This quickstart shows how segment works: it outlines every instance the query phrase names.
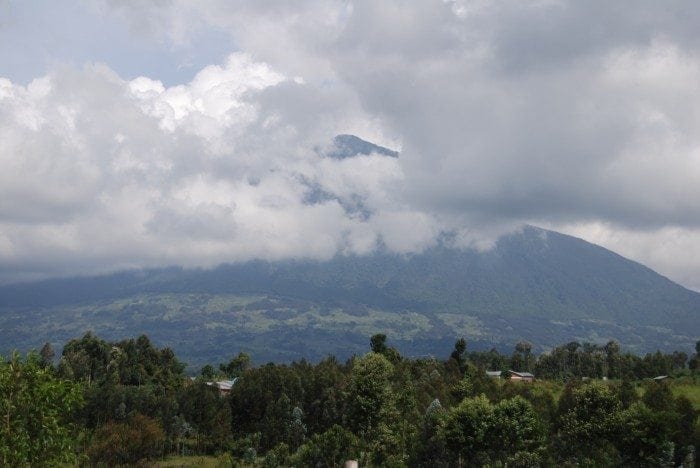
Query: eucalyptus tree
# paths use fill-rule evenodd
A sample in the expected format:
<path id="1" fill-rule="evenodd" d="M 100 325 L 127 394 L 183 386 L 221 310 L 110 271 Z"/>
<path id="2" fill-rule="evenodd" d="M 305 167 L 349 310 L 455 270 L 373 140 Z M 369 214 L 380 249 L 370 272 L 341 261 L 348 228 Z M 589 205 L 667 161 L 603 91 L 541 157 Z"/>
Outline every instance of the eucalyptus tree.
<path id="1" fill-rule="evenodd" d="M 6 361 L 0 357 L 0 466 L 47 466 L 74 461 L 74 429 L 71 423 L 71 413 L 82 404 L 80 385 L 56 377 L 51 368 L 44 367 L 36 354 L 29 354 L 24 360 L 17 352 Z"/>

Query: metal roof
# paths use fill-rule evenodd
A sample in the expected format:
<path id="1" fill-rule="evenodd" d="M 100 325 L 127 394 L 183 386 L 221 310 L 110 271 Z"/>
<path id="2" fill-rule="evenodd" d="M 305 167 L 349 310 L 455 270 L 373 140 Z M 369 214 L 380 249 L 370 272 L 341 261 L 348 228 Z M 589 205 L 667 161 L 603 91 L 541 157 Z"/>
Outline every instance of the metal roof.
<path id="1" fill-rule="evenodd" d="M 526 372 L 519 372 L 511 370 L 509 372 L 512 374 L 522 377 L 529 377 L 534 378 L 534 376 L 532 373 Z"/>

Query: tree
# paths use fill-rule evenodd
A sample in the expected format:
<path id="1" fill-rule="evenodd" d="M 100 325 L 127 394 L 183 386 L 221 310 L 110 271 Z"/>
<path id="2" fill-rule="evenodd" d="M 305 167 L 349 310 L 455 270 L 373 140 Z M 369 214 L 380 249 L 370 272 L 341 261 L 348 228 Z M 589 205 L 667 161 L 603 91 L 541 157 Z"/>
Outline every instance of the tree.
<path id="1" fill-rule="evenodd" d="M 541 464 L 545 443 L 545 436 L 544 429 L 532 405 L 519 395 L 511 399 L 501 401 L 494 407 L 492 427 L 490 433 L 492 458 L 498 460 L 507 465 L 526 466 L 536 466 Z"/>
<path id="2" fill-rule="evenodd" d="M 446 417 L 442 430 L 442 436 L 448 449 L 457 456 L 459 465 L 464 460 L 468 466 L 475 465 L 481 466 L 489 463 L 490 434 L 493 420 L 493 407 L 484 395 L 473 398 L 465 399 L 458 405 L 450 410 Z"/>
<path id="3" fill-rule="evenodd" d="M 82 338 L 70 340 L 63 348 L 62 358 L 59 367 L 59 373 L 63 376 L 68 377 L 74 380 L 86 380 L 89 386 L 103 378 L 109 361 L 111 346 L 88 331 Z"/>
<path id="4" fill-rule="evenodd" d="M 230 407 L 225 400 L 220 397 L 216 388 L 208 385 L 202 381 L 196 381 L 195 383 L 182 389 L 178 401 L 182 418 L 195 430 L 197 449 L 201 452 L 204 444 L 207 448 L 220 448 L 231 434 L 231 413 Z"/>
<path id="5" fill-rule="evenodd" d="M 377 429 L 380 423 L 386 420 L 388 415 L 394 411 L 394 403 L 395 397 L 390 386 L 390 380 L 393 370 L 393 365 L 381 354 L 373 352 L 355 360 L 348 388 L 348 422 L 354 433 L 368 437 Z"/>
<path id="6" fill-rule="evenodd" d="M 688 359 L 687 353 L 678 351 L 674 351 L 671 356 L 671 360 L 673 368 L 673 370 L 681 370 L 685 369 Z"/>
<path id="7" fill-rule="evenodd" d="M 72 426 L 69 422 L 73 411 L 81 405 L 82 399 L 80 388 L 77 384 L 56 378 L 50 370 L 41 366 L 39 357 L 35 354 L 30 354 L 23 361 L 18 353 L 14 353 L 8 362 L 0 357 L 0 440 L 0 466 L 29 466 L 50 465 L 73 461 L 74 457 L 73 448 Z"/>
<path id="8" fill-rule="evenodd" d="M 280 442 L 287 442 L 285 432 L 280 429 L 291 416 L 294 406 L 304 407 L 302 400 L 304 393 L 300 376 L 296 368 L 285 365 L 277 365 L 269 363 L 261 367 L 249 369 L 236 382 L 227 399 L 231 409 L 231 427 L 234 437 L 239 438 L 245 437 L 249 434 L 259 433 L 259 448 L 262 453 L 272 448 Z"/>
<path id="9" fill-rule="evenodd" d="M 467 466 L 497 464 L 495 465 L 536 466 L 541 464 L 544 451 L 545 439 L 544 429 L 531 404 L 520 396 L 501 401 L 494 406 L 482 395 L 477 397 L 466 399 L 448 412 L 443 424 L 442 434 L 446 445 L 458 458 L 458 463 L 465 462 Z"/>
<path id="10" fill-rule="evenodd" d="M 244 371 L 250 367 L 250 363 L 251 359 L 249 354 L 243 352 L 239 352 L 239 354 L 231 359 L 228 363 L 219 365 L 220 370 L 229 378 L 239 377 Z"/>
<path id="11" fill-rule="evenodd" d="M 213 366 L 209 364 L 205 364 L 200 371 L 200 374 L 204 379 L 209 380 L 213 380 L 215 377 L 216 372 Z"/>
<path id="12" fill-rule="evenodd" d="M 53 360 L 55 356 L 55 352 L 54 352 L 53 348 L 49 342 L 46 342 L 42 347 L 39 353 L 40 359 L 40 365 L 45 368 L 49 368 L 49 367 L 53 368 Z"/>
<path id="13" fill-rule="evenodd" d="M 353 459 L 358 459 L 360 454 L 360 441 L 354 434 L 338 425 L 334 425 L 322 434 L 315 434 L 306 442 L 301 446 L 293 458 L 296 466 L 326 466 L 330 467 L 337 466 L 341 466 L 346 460 Z"/>
<path id="14" fill-rule="evenodd" d="M 309 370 L 307 379 L 304 379 L 304 400 L 300 406 L 304 409 L 305 422 L 309 434 L 320 433 L 332 426 L 335 422 L 341 421 L 343 410 L 343 404 L 342 389 L 345 385 L 346 376 L 343 369 L 333 356 L 323 360 Z"/>
<path id="15" fill-rule="evenodd" d="M 371 351 L 373 352 L 382 354 L 386 352 L 387 348 L 386 341 L 387 338 L 385 334 L 376 334 L 371 337 L 370 341 Z"/>
<path id="16" fill-rule="evenodd" d="M 521 341 L 516 344 L 514 352 L 511 359 L 511 364 L 513 369 L 519 371 L 532 371 L 533 367 L 532 344 L 526 341 Z"/>
<path id="17" fill-rule="evenodd" d="M 414 466 L 437 467 L 449 466 L 445 445 L 445 441 L 440 432 L 441 426 L 446 413 L 438 399 L 434 399 L 427 408 L 423 417 L 418 442 L 416 445 L 412 462 L 408 466 Z"/>
<path id="18" fill-rule="evenodd" d="M 669 384 L 664 381 L 653 381 L 649 382 L 646 382 L 644 393 L 641 400 L 651 409 L 658 412 L 672 410 L 674 405 L 674 399 Z"/>
<path id="19" fill-rule="evenodd" d="M 370 342 L 371 351 L 375 353 L 381 354 L 385 356 L 390 362 L 395 364 L 399 362 L 401 359 L 400 353 L 396 349 L 392 347 L 388 347 L 386 343 L 387 337 L 385 334 L 376 334 L 371 337 Z"/>
<path id="20" fill-rule="evenodd" d="M 306 437 L 307 429 L 303 421 L 304 414 L 300 407 L 296 406 L 292 410 L 291 417 L 287 422 L 285 430 L 286 429 L 291 446 L 295 449 L 299 447 Z"/>
<path id="21" fill-rule="evenodd" d="M 623 409 L 629 408 L 631 404 L 638 400 L 639 398 L 635 389 L 631 382 L 627 379 L 623 379 L 620 384 L 616 388 L 616 392 L 619 399 L 621 403 Z"/>
<path id="22" fill-rule="evenodd" d="M 621 425 L 620 438 L 617 444 L 621 455 L 622 461 L 625 466 L 654 467 L 673 466 L 674 445 L 670 439 L 670 429 L 667 425 L 663 414 L 653 411 L 641 402 L 636 402 L 621 414 Z"/>
<path id="23" fill-rule="evenodd" d="M 452 390 L 452 395 L 457 397 L 456 401 L 460 401 L 466 397 L 471 397 L 483 394 L 488 398 L 492 400 L 496 400 L 500 389 L 495 380 L 487 376 L 486 372 L 482 368 L 478 368 L 468 361 L 464 367 L 464 376 L 462 380 L 458 382 Z"/>
<path id="24" fill-rule="evenodd" d="M 454 349 L 449 357 L 457 363 L 460 370 L 462 373 L 464 370 L 465 359 L 466 345 L 466 340 L 462 337 L 457 340 L 455 344 Z"/>
<path id="25" fill-rule="evenodd" d="M 607 369 L 606 376 L 612 378 L 619 378 L 621 373 L 620 364 L 620 347 L 618 343 L 614 340 L 610 340 L 603 348 L 605 352 L 606 356 L 606 365 Z"/>
<path id="26" fill-rule="evenodd" d="M 675 447 L 675 466 L 681 466 L 687 458 L 692 458 L 695 454 L 696 448 L 700 448 L 700 425 L 696 424 L 700 411 L 695 410 L 691 401 L 685 396 L 682 395 L 677 397 L 675 403 L 676 423 L 671 435 L 671 439 L 674 443 Z"/>
<path id="27" fill-rule="evenodd" d="M 694 356 L 689 360 L 688 365 L 689 369 L 692 371 L 700 370 L 700 341 L 699 339 L 696 343 L 695 348 L 696 352 Z"/>
<path id="28" fill-rule="evenodd" d="M 347 420 L 349 427 L 360 439 L 367 451 L 366 459 L 361 460 L 361 464 L 369 464 L 375 466 L 395 465 L 404 463 L 407 456 L 404 435 L 408 432 L 399 427 L 400 415 L 397 409 L 397 397 L 391 386 L 395 366 L 382 354 L 371 352 L 355 360 L 350 379 L 346 396 Z"/>
<path id="29" fill-rule="evenodd" d="M 616 455 L 613 443 L 618 432 L 620 419 L 620 402 L 616 395 L 606 386 L 599 384 L 591 384 L 571 389 L 571 396 L 560 402 L 560 406 L 565 403 L 568 408 L 561 416 L 560 443 L 559 450 L 561 459 L 585 464 L 602 465 L 614 464 Z"/>

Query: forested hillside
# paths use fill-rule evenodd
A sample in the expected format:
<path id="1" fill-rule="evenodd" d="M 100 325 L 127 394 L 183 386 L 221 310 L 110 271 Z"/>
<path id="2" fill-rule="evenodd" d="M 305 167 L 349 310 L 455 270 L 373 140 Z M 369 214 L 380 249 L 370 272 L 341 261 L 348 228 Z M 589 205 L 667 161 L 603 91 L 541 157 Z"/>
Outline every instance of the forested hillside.
<path id="1" fill-rule="evenodd" d="M 468 337 L 477 347 L 502 349 L 527 336 L 539 351 L 573 339 L 600 343 L 614 338 L 626 349 L 644 352 L 657 349 L 690 351 L 700 332 L 700 295 L 678 285 L 647 268 L 585 241 L 549 231 L 531 227 L 501 239 L 493 249 L 485 252 L 449 247 L 449 240 L 420 254 L 398 255 L 383 251 L 367 256 L 338 256 L 328 261 L 251 262 L 201 270 L 175 268 L 117 273 L 104 276 L 62 279 L 0 287 L 0 340 L 6 351 L 12 348 L 28 349 L 50 340 L 56 346 L 89 328 L 113 340 L 145 332 L 161 345 L 171 346 L 189 362 L 197 364 L 223 358 L 232 346 L 250 352 L 256 361 L 304 359 L 319 360 L 330 352 L 344 359 L 361 351 L 368 337 L 383 330 L 395 337 L 397 349 L 411 356 L 445 353 L 455 334 Z"/>

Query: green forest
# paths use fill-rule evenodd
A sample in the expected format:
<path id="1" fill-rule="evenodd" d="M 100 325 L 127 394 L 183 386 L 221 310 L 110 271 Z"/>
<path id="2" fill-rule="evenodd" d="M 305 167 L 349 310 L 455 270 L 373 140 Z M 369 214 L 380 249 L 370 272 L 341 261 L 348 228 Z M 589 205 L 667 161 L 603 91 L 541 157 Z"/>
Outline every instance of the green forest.
<path id="1" fill-rule="evenodd" d="M 362 466 L 428 467 L 469 466 L 693 466 L 700 437 L 700 341 L 693 356 L 680 352 L 639 355 L 623 352 L 614 340 L 602 345 L 572 342 L 535 356 L 528 341 L 515 344 L 512 354 L 470 351 L 465 339 L 457 339 L 449 356 L 410 358 L 401 355 L 383 333 L 371 336 L 366 354 L 341 362 L 332 355 L 314 363 L 301 360 L 286 364 L 252 365 L 251 355 L 234 351 L 227 362 L 206 364 L 195 376 L 185 375 L 186 365 L 168 348 L 158 348 L 146 335 L 111 343 L 90 333 L 67 342 L 57 357 L 50 344 L 25 356 L 15 353 L 0 360 L 0 466 L 158 466 L 333 467 L 353 458 Z M 533 373 L 534 382 L 508 380 L 509 370 Z M 486 371 L 502 371 L 502 378 L 489 377 Z M 229 382 L 229 390 L 218 382 Z"/>

